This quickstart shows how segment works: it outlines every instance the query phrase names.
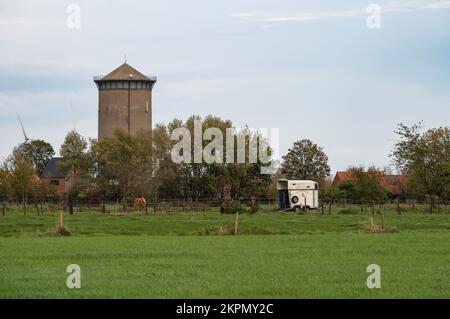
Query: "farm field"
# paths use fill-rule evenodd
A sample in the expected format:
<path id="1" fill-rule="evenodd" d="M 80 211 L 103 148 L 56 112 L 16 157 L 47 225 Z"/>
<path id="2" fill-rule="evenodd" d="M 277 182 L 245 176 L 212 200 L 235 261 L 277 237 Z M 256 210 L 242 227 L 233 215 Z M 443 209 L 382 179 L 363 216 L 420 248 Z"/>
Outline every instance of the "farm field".
<path id="1" fill-rule="evenodd" d="M 58 221 L 58 213 L 46 213 L 43 217 L 32 214 L 25 216 L 18 212 L 12 212 L 0 217 L 0 297 L 5 298 L 450 298 L 450 214 L 405 213 L 400 215 L 388 211 L 385 217 L 385 226 L 399 229 L 396 233 L 367 233 L 366 228 L 370 215 L 337 212 L 332 214 L 311 213 L 300 215 L 289 213 L 260 213 L 252 215 L 244 214 L 239 217 L 239 236 L 218 236 L 218 229 L 234 229 L 235 216 L 212 211 L 200 213 L 188 212 L 169 215 L 138 214 L 118 215 L 83 212 L 65 216 L 65 222 L 72 234 L 68 237 L 53 237 L 49 233 Z M 382 289 L 367 289 L 366 284 L 367 274 L 366 267 L 370 264 L 380 264 L 382 275 Z M 65 284 L 67 276 L 66 267 L 70 264 L 78 264 L 81 268 L 82 289 L 68 289 Z"/>

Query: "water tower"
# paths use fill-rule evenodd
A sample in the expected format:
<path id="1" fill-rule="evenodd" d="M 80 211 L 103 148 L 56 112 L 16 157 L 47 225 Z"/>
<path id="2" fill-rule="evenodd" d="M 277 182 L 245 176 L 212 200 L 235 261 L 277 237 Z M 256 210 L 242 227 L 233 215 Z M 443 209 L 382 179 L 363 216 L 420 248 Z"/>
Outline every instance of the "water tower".
<path id="1" fill-rule="evenodd" d="M 147 131 L 151 131 L 152 127 L 152 89 L 157 80 L 155 76 L 147 76 L 138 71 L 126 63 L 124 63 L 106 76 L 99 76 L 93 77 L 99 91 L 98 136 L 99 140 L 113 136 L 114 130 L 119 127 L 130 134 L 134 134 L 141 130 Z"/>

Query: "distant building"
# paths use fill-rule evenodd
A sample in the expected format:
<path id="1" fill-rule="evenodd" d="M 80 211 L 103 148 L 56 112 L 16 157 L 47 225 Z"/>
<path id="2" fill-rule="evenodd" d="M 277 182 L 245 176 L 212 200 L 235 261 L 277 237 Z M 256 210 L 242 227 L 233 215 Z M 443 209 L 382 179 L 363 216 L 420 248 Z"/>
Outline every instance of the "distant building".
<path id="1" fill-rule="evenodd" d="M 70 177 L 63 173 L 58 170 L 57 165 L 64 158 L 60 157 L 53 157 L 48 163 L 46 167 L 43 171 L 41 175 L 41 179 L 57 187 L 57 194 L 63 194 L 71 187 L 71 183 Z"/>
<path id="2" fill-rule="evenodd" d="M 391 195 L 398 196 L 404 194 L 406 190 L 407 176 L 401 175 L 384 175 L 380 180 L 380 185 L 388 191 Z M 335 187 L 344 182 L 349 181 L 352 177 L 351 172 L 347 171 L 338 171 L 335 176 L 331 185 Z"/>
<path id="3" fill-rule="evenodd" d="M 155 76 L 147 76 L 133 68 L 126 63 L 124 63 L 106 76 L 99 76 L 93 77 L 99 91 L 98 128 L 98 136 L 99 140 L 113 136 L 114 131 L 117 127 L 122 129 L 130 134 L 134 134 L 141 130 L 152 132 L 152 89 L 157 80 Z"/>

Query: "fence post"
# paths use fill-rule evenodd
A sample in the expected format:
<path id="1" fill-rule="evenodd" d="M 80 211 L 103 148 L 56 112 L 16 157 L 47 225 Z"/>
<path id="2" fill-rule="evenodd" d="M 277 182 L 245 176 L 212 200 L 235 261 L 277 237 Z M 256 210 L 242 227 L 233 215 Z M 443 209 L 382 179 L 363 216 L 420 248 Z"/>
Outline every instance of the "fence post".
<path id="1" fill-rule="evenodd" d="M 322 201 L 321 206 L 321 210 L 323 216 L 324 214 L 324 204 Z"/>
<path id="2" fill-rule="evenodd" d="M 372 218 L 376 217 L 375 216 L 375 203 L 373 200 L 372 205 Z"/>
<path id="3" fill-rule="evenodd" d="M 239 214 L 239 213 L 237 210 L 236 214 L 235 225 L 234 235 L 237 235 L 238 231 Z"/>
<path id="4" fill-rule="evenodd" d="M 6 208 L 6 204 L 3 200 L 2 205 L 2 215 L 5 216 Z"/>
<path id="5" fill-rule="evenodd" d="M 397 200 L 397 213 L 400 214 L 401 213 L 400 210 L 400 201 L 398 197 Z"/>
<path id="6" fill-rule="evenodd" d="M 329 203 L 328 212 L 330 214 L 331 214 L 332 204 L 332 199 Z"/>

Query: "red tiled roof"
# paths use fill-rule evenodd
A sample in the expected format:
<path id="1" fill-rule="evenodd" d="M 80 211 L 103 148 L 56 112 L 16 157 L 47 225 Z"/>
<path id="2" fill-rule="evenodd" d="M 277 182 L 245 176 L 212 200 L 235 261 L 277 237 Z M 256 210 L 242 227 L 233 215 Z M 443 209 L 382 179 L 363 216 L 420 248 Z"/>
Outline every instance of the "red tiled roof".
<path id="1" fill-rule="evenodd" d="M 332 186 L 336 186 L 341 183 L 346 181 L 350 180 L 352 176 L 350 172 L 346 171 L 338 171 L 336 174 L 332 183 Z"/>
<path id="2" fill-rule="evenodd" d="M 382 177 L 380 181 L 380 185 L 390 192 L 391 194 L 398 195 L 403 194 L 405 191 L 407 180 L 407 176 L 399 175 L 386 175 Z"/>
<path id="3" fill-rule="evenodd" d="M 408 178 L 407 176 L 401 175 L 383 175 L 380 180 L 380 185 L 392 194 L 397 195 L 404 194 Z M 338 171 L 336 174 L 331 186 L 336 186 L 343 182 L 350 180 L 352 176 L 351 172 L 347 171 Z"/>

